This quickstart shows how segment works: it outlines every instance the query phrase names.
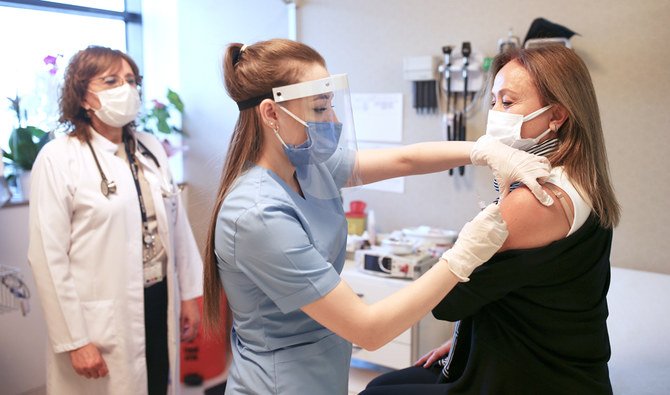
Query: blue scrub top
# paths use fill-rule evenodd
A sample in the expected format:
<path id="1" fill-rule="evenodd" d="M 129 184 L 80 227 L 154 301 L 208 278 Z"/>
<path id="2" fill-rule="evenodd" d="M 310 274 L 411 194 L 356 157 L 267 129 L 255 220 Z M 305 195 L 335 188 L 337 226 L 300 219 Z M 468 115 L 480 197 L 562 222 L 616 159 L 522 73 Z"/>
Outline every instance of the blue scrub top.
<path id="1" fill-rule="evenodd" d="M 275 173 L 259 166 L 254 166 L 240 176 L 226 197 L 219 213 L 215 234 L 215 246 L 220 276 L 233 314 L 233 329 L 231 339 L 233 358 L 225 394 L 347 394 L 351 344 L 318 323 L 300 310 L 304 306 L 326 295 L 338 285 L 346 253 L 347 227 L 339 191 L 351 172 L 351 161 L 331 160 L 325 164 L 313 165 L 298 170 L 301 184 L 310 178 L 318 177 L 322 198 L 324 185 L 332 190 L 331 199 L 317 199 L 303 187 L 304 198 L 295 192 Z"/>

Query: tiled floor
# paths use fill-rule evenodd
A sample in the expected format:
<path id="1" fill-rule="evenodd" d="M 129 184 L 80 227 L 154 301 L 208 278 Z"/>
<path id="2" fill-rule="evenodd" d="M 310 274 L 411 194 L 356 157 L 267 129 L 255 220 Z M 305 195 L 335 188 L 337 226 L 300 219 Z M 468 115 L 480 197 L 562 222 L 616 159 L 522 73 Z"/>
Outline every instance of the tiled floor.
<path id="1" fill-rule="evenodd" d="M 358 361 L 353 361 L 349 377 L 349 395 L 353 395 L 357 394 L 364 389 L 368 382 L 379 375 L 390 370 L 387 369 L 363 363 L 359 363 Z M 226 374 L 224 371 L 220 376 L 207 380 L 201 386 L 191 387 L 181 384 L 181 395 L 202 395 L 205 393 L 205 389 L 215 386 L 225 380 Z M 220 395 L 224 394 L 216 394 Z"/>

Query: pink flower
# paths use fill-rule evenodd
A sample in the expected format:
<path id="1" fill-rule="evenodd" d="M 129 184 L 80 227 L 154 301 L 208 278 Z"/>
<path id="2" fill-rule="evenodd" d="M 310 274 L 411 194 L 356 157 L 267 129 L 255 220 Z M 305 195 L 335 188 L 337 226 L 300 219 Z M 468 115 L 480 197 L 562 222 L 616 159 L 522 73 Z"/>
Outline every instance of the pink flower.
<path id="1" fill-rule="evenodd" d="M 162 139 L 161 143 L 168 157 L 171 157 L 177 153 L 185 151 L 188 149 L 188 146 L 183 145 L 176 146 L 170 143 L 171 142 L 166 139 Z"/>
<path id="2" fill-rule="evenodd" d="M 153 102 L 156 109 L 163 109 L 167 106 L 166 105 L 157 100 L 154 99 Z"/>
<path id="3" fill-rule="evenodd" d="M 56 74 L 58 70 L 57 61 L 57 57 L 51 55 L 47 55 L 43 60 L 45 65 L 50 66 L 49 70 L 48 70 L 51 75 L 55 75 Z M 62 55 L 57 55 L 60 56 Z"/>
<path id="4" fill-rule="evenodd" d="M 43 60 L 45 64 L 46 65 L 52 64 L 50 65 L 56 66 L 56 64 L 57 58 L 51 55 L 47 55 Z"/>

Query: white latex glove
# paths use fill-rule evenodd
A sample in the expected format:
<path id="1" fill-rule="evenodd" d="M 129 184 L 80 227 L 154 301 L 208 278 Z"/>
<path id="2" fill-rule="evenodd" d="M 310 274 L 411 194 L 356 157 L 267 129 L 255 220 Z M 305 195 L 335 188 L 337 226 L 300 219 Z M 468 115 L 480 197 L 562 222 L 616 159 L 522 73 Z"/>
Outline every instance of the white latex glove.
<path id="1" fill-rule="evenodd" d="M 499 207 L 495 204 L 491 204 L 483 210 L 471 221 L 465 224 L 452 248 L 443 253 L 442 257 L 447 263 L 450 270 L 463 282 L 469 281 L 469 276 L 478 266 L 487 261 L 498 251 L 505 241 L 508 235 L 507 227 L 499 211 Z"/>
<path id="2" fill-rule="evenodd" d="M 543 205 L 548 206 L 553 205 L 553 199 L 543 190 L 538 181 L 542 181 L 548 178 L 551 167 L 547 158 L 512 148 L 485 135 L 475 142 L 470 154 L 472 165 L 486 165 L 490 167 L 498 183 L 500 190 L 500 201 L 509 193 L 509 187 L 514 181 L 519 181 L 525 185 Z"/>

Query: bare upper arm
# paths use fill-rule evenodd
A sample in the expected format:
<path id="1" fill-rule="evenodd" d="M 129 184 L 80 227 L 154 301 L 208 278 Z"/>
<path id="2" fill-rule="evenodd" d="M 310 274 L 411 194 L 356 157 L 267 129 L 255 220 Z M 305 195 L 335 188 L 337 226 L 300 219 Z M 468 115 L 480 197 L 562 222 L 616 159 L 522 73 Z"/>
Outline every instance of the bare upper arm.
<path id="1" fill-rule="evenodd" d="M 544 186 L 544 190 L 553 198 L 555 203 L 549 207 L 542 205 L 526 187 L 519 187 L 504 198 L 500 204 L 500 212 L 508 227 L 509 235 L 506 241 L 500 250 L 535 248 L 545 246 L 554 241 L 564 238 L 567 234 L 570 228 L 564 209 L 553 192 Z"/>

